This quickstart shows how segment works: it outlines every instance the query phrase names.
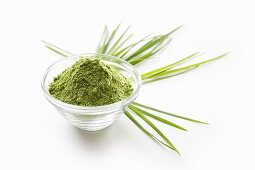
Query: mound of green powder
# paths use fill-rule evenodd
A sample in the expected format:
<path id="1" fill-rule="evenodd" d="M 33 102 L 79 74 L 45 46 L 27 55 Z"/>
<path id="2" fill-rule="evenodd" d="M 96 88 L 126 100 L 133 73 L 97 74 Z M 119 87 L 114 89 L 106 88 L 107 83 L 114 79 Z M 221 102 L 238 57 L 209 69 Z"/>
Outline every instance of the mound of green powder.
<path id="1" fill-rule="evenodd" d="M 130 96 L 133 90 L 131 83 L 121 73 L 111 66 L 106 64 L 99 59 L 93 59 L 85 58 L 79 60 L 73 65 L 65 70 L 60 74 L 54 78 L 53 82 L 49 85 L 49 90 L 50 94 L 59 100 L 63 102 L 75 105 L 84 106 L 99 106 L 111 104 L 122 100 Z"/>

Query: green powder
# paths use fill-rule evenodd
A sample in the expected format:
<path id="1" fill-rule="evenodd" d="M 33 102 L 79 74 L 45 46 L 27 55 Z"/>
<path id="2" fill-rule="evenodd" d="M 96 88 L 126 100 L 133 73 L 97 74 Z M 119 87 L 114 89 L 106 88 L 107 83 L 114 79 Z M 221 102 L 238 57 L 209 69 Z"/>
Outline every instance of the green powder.
<path id="1" fill-rule="evenodd" d="M 130 96 L 133 90 L 131 83 L 121 73 L 111 66 L 106 64 L 99 59 L 93 59 L 86 58 L 78 60 L 75 64 L 68 68 L 56 77 L 55 77 L 53 82 L 49 86 L 49 90 L 50 94 L 59 100 L 63 102 L 75 105 L 84 106 L 99 106 L 111 104 L 122 100 Z"/>

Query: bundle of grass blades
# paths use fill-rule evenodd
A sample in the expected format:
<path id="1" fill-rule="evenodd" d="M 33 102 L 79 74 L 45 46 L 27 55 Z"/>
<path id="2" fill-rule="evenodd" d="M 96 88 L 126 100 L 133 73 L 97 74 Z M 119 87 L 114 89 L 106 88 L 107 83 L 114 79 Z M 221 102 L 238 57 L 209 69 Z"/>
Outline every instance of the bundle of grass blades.
<path id="1" fill-rule="evenodd" d="M 131 83 L 117 70 L 99 59 L 84 58 L 79 60 L 56 77 L 55 77 L 53 82 L 50 84 L 49 89 L 50 94 L 59 100 L 63 102 L 75 105 L 84 106 L 99 106 L 111 104 L 122 100 L 130 96 L 133 90 Z"/>

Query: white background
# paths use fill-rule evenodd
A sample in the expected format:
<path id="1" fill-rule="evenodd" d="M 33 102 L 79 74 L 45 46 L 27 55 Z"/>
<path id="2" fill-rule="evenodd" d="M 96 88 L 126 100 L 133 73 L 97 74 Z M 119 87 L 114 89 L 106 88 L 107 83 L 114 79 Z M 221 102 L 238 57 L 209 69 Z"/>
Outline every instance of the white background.
<path id="1" fill-rule="evenodd" d="M 181 0 L 175 1 L 133 1 L 115 1 L 111 0 L 103 1 L 46 1 L 25 1 L 1 0 L 0 5 L 0 73 L 1 77 L 0 94 L 0 169 L 97 169 L 111 170 L 118 169 L 173 169 L 177 170 L 254 169 L 255 138 L 254 140 L 255 118 L 254 100 L 255 92 L 254 87 L 255 59 L 254 50 L 255 30 L 254 19 L 255 15 L 253 1 L 244 0 L 240 1 L 221 0 L 207 1 L 203 0 L 185 1 Z M 41 77 L 47 67 L 53 62 L 61 58 L 44 47 L 40 40 L 46 40 L 74 53 L 94 52 L 99 37 L 105 24 L 112 28 L 121 22 L 124 27 L 131 25 L 137 39 L 151 33 L 164 33 L 184 23 L 184 27 L 173 36 L 173 41 L 166 51 L 136 67 L 141 73 L 181 58 L 193 52 L 199 51 L 203 53 L 197 60 L 201 60 L 226 52 L 231 52 L 226 58 L 202 67 L 187 74 L 143 86 L 137 101 L 169 111 L 209 122 L 209 127 L 172 119 L 187 128 L 189 132 L 182 132 L 158 123 L 168 137 L 174 142 L 181 152 L 181 156 L 158 145 L 144 134 L 123 115 L 114 125 L 104 130 L 94 133 L 88 133 L 78 130 L 65 121 L 43 97 L 40 82 Z"/>

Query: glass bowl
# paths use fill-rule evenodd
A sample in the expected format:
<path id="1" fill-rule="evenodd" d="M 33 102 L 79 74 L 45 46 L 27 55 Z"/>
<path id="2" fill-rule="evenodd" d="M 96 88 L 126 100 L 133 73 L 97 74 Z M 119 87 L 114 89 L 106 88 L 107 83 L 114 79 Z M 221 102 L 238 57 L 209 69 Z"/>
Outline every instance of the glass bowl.
<path id="1" fill-rule="evenodd" d="M 55 107 L 57 111 L 73 125 L 78 128 L 89 131 L 94 131 L 103 129 L 110 125 L 122 115 L 124 111 L 130 103 L 134 101 L 137 96 L 142 83 L 140 75 L 138 73 L 131 64 L 117 57 L 100 54 L 87 53 L 81 55 L 73 56 L 64 58 L 52 64 L 46 71 L 42 79 L 41 84 L 43 91 L 44 95 L 49 102 Z M 121 101 L 111 104 L 102 106 L 90 107 L 86 107 L 73 105 L 65 103 L 55 98 L 49 93 L 48 89 L 49 85 L 53 80 L 54 78 L 68 67 L 72 65 L 81 58 L 98 58 L 102 60 L 106 64 L 110 65 L 116 69 L 125 77 L 131 81 L 134 90 L 132 94 L 127 98 Z"/>

